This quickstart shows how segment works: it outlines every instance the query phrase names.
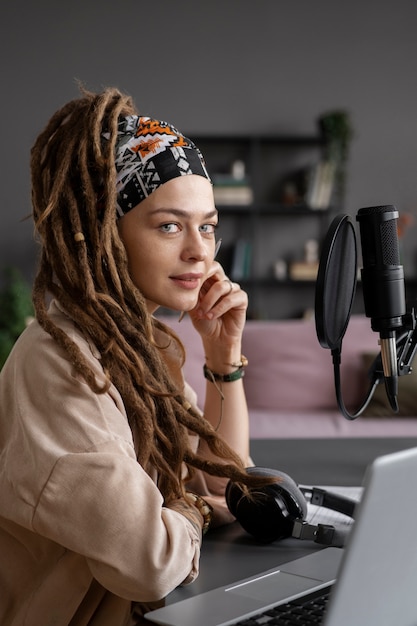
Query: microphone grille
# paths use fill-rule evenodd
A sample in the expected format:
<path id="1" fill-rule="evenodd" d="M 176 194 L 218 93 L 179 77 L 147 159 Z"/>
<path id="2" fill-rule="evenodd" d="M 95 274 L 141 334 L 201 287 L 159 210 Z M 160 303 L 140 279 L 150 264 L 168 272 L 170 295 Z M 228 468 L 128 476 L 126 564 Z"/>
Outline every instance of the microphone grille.
<path id="1" fill-rule="evenodd" d="M 379 252 L 379 260 L 385 265 L 389 266 L 401 264 L 396 220 L 400 216 L 394 205 L 383 205 L 363 208 L 358 211 L 357 218 L 361 223 L 365 241 L 367 246 L 362 245 L 363 253 L 368 255 L 368 261 L 371 266 L 377 263 L 377 249 Z"/>
<path id="2" fill-rule="evenodd" d="M 395 218 L 394 219 L 381 223 L 381 238 L 383 253 L 383 263 L 386 265 L 400 265 L 400 256 L 399 251 L 397 227 Z"/>

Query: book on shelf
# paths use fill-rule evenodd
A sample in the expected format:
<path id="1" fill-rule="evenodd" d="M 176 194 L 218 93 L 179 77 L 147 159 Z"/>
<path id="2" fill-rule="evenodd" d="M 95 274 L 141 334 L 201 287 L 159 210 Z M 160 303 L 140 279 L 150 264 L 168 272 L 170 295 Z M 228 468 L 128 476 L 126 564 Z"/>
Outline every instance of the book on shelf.
<path id="1" fill-rule="evenodd" d="M 213 190 L 215 203 L 229 205 L 249 205 L 253 203 L 253 190 L 247 178 L 245 177 L 239 178 L 229 174 L 215 174 L 213 177 Z"/>
<path id="2" fill-rule="evenodd" d="M 230 277 L 234 281 L 238 281 L 250 277 L 251 250 L 251 243 L 243 239 L 238 239 L 234 244 Z"/>
<path id="3" fill-rule="evenodd" d="M 290 279 L 296 281 L 315 281 L 317 278 L 319 263 L 315 262 L 296 261 L 289 264 L 288 273 Z"/>
<path id="4" fill-rule="evenodd" d="M 311 208 L 315 210 L 324 210 L 328 209 L 331 203 L 335 182 L 336 166 L 334 162 L 330 161 L 320 161 L 312 167 L 309 173 L 307 191 L 306 190 L 305 200 L 306 204 Z"/>
<path id="5" fill-rule="evenodd" d="M 247 206 L 253 203 L 253 190 L 248 185 L 235 185 L 227 186 L 223 185 L 219 186 L 215 185 L 213 186 L 214 198 L 215 204 Z"/>
<path id="6" fill-rule="evenodd" d="M 232 281 L 239 281 L 250 277 L 251 269 L 251 257 L 252 247 L 250 242 L 244 239 L 239 238 L 235 242 L 221 246 L 217 259 L 224 269 L 226 273 Z"/>

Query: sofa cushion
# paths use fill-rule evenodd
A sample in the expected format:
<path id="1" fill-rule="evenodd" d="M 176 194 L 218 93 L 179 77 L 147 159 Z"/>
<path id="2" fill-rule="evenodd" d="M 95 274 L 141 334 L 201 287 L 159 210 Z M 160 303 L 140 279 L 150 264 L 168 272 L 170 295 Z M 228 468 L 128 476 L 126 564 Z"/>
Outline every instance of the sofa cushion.
<path id="1" fill-rule="evenodd" d="M 247 322 L 243 337 L 243 353 L 250 359 L 245 378 L 245 386 L 249 406 L 261 409 L 290 410 L 297 411 L 334 409 L 336 404 L 332 358 L 331 351 L 320 346 L 316 333 L 314 320 L 292 320 Z M 366 318 L 352 316 L 342 345 L 341 362 L 342 394 L 346 405 L 355 407 L 361 402 L 364 376 L 361 356 L 362 348 L 375 349 L 378 337 L 371 331 L 369 322 Z"/>

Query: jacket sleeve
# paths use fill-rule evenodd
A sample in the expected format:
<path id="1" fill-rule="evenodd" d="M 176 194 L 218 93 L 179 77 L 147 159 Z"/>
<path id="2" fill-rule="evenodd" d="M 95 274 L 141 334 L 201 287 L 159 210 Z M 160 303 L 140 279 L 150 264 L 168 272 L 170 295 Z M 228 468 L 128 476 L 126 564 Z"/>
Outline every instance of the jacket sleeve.
<path id="1" fill-rule="evenodd" d="M 120 597 L 143 602 L 153 601 L 164 597 L 179 584 L 191 582 L 197 575 L 200 550 L 200 536 L 183 515 L 162 506 L 162 497 L 155 484 L 136 461 L 128 456 L 120 443 L 112 442 L 101 446 L 99 450 L 65 455 L 57 461 L 43 491 L 33 519 L 33 530 L 73 551 L 86 557 L 93 576 L 106 588 Z"/>
<path id="2" fill-rule="evenodd" d="M 124 598 L 145 602 L 163 598 L 179 584 L 193 580 L 197 574 L 201 537 L 190 521 L 178 512 L 165 508 L 156 482 L 157 475 L 151 477 L 136 460 L 132 436 L 122 399 L 113 384 L 107 393 L 94 394 L 85 382 L 76 375 L 66 357 L 51 338 L 34 322 L 18 343 L 4 379 L 3 412 L 10 417 L 7 421 L 8 461 L 4 468 L 4 481 L 8 486 L 8 517 L 86 559 L 94 577 L 108 590 Z M 99 359 L 69 321 L 64 320 L 61 325 L 79 345 L 100 380 L 103 374 Z"/>

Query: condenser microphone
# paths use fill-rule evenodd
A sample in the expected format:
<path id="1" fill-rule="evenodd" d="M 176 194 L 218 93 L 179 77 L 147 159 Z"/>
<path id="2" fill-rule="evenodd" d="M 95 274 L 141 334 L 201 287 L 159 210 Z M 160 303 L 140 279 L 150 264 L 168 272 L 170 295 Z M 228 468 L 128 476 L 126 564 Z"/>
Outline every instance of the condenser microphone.
<path id="1" fill-rule="evenodd" d="M 398 411 L 397 397 L 398 393 L 398 373 L 396 343 L 396 331 L 402 327 L 406 310 L 405 297 L 404 274 L 400 259 L 399 245 L 397 229 L 397 221 L 399 214 L 395 207 L 391 205 L 362 208 L 358 211 L 356 219 L 359 223 L 363 264 L 361 271 L 363 290 L 363 296 L 366 316 L 370 318 L 372 331 L 379 332 L 382 363 L 386 390 L 388 399 L 393 410 Z"/>

